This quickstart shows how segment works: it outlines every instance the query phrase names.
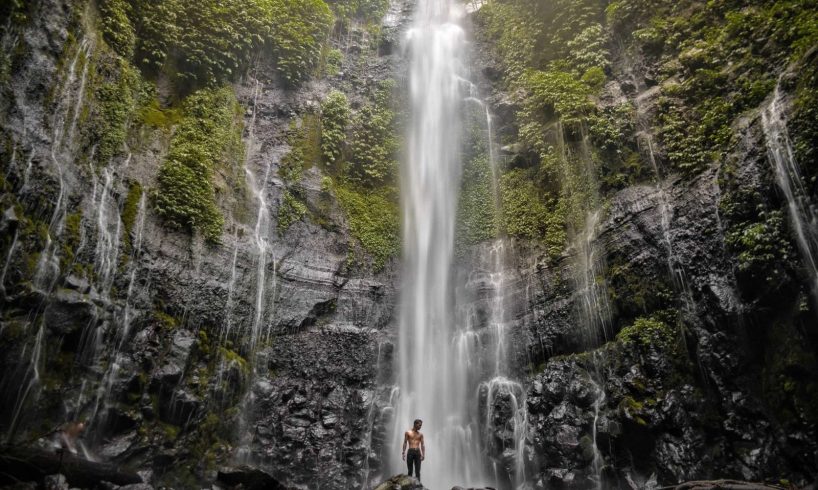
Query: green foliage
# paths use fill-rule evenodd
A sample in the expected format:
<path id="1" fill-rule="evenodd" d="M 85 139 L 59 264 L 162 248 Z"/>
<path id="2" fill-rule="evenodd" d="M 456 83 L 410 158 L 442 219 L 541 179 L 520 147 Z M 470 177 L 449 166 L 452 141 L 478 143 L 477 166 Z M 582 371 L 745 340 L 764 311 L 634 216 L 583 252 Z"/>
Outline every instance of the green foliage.
<path id="1" fill-rule="evenodd" d="M 332 24 L 332 13 L 323 0 L 237 0 L 226 2 L 215 0 L 171 0 L 160 2 L 149 0 L 132 0 L 131 6 L 123 0 L 107 0 L 101 5 L 105 37 L 118 53 L 127 58 L 132 54 L 140 65 L 152 71 L 164 70 L 193 87 L 216 84 L 235 79 L 249 64 L 252 56 L 262 49 L 270 55 L 281 77 L 288 83 L 295 85 L 310 76 L 320 60 L 321 48 L 326 39 Z"/>
<path id="2" fill-rule="evenodd" d="M 375 22 L 380 20 L 386 12 L 389 5 L 389 0 L 327 0 L 336 17 L 342 26 L 346 26 L 351 20 L 356 19 L 366 22 Z"/>
<path id="3" fill-rule="evenodd" d="M 795 93 L 792 116 L 788 124 L 793 143 L 795 160 L 801 166 L 805 179 L 808 184 L 808 191 L 813 197 L 818 198 L 818 71 L 816 57 L 814 53 L 812 57 L 802 59 L 802 67 L 799 72 Z"/>
<path id="4" fill-rule="evenodd" d="M 280 234 L 284 234 L 289 227 L 296 222 L 301 220 L 306 215 L 307 211 L 305 204 L 300 201 L 288 191 L 285 191 L 278 208 L 277 228 Z"/>
<path id="5" fill-rule="evenodd" d="M 537 53 L 537 40 L 546 28 L 539 16 L 529 14 L 516 2 L 493 2 L 483 6 L 479 11 L 477 19 L 482 28 L 479 32 L 487 42 L 494 46 L 503 62 L 507 80 L 513 82 L 520 78 L 524 72 L 534 66 Z"/>
<path id="6" fill-rule="evenodd" d="M 604 69 L 608 67 L 609 63 L 609 53 L 605 46 L 608 40 L 605 34 L 603 26 L 599 23 L 593 23 L 577 34 L 575 38 L 567 42 L 566 46 L 569 50 L 567 59 L 572 69 L 577 73 L 586 73 L 593 68 L 602 71 L 602 77 L 604 82 Z"/>
<path id="7" fill-rule="evenodd" d="M 488 159 L 485 154 L 481 154 L 466 164 L 463 170 L 461 189 L 459 197 L 458 210 L 456 225 L 456 244 L 458 248 L 488 240 L 498 235 L 499 217 L 496 212 L 495 199 L 493 190 L 492 175 Z"/>
<path id="8" fill-rule="evenodd" d="M 392 106 L 392 100 L 390 96 L 394 87 L 393 80 L 387 80 L 377 90 L 374 97 L 374 102 L 363 107 L 355 116 L 352 126 L 352 139 L 350 147 L 350 159 L 349 175 L 365 185 L 374 186 L 386 184 L 394 180 L 397 167 L 397 156 L 400 146 L 397 115 Z"/>
<path id="9" fill-rule="evenodd" d="M 165 66 L 169 56 L 179 45 L 181 27 L 177 20 L 186 15 L 184 9 L 185 5 L 184 0 L 167 0 L 159 2 L 151 0 L 131 0 L 133 5 L 132 13 L 134 17 L 131 20 L 136 32 L 135 60 L 138 64 L 151 70 L 158 70 Z"/>
<path id="10" fill-rule="evenodd" d="M 495 45 L 509 81 L 516 82 L 529 68 L 544 70 L 554 61 L 565 60 L 576 64 L 571 67 L 579 77 L 586 70 L 595 66 L 604 68 L 608 65 L 607 34 L 601 24 L 604 18 L 601 4 L 594 0 L 554 0 L 547 2 L 532 0 L 506 0 L 489 3 L 480 9 L 477 20 L 482 28 L 480 32 L 484 39 Z"/>
<path id="11" fill-rule="evenodd" d="M 121 217 L 124 227 L 125 236 L 128 237 L 134 229 L 136 222 L 139 207 L 139 203 L 142 197 L 143 193 L 142 185 L 138 182 L 135 181 L 130 183 L 126 197 L 123 206 Z"/>
<path id="12" fill-rule="evenodd" d="M 212 179 L 214 170 L 240 160 L 242 148 L 236 118 L 238 106 L 231 88 L 225 87 L 220 89 L 203 89 L 188 97 L 182 106 L 183 116 L 171 142 L 170 151 L 160 170 L 155 201 L 157 212 L 169 226 L 199 231 L 208 240 L 217 242 L 221 234 L 224 219 L 216 204 L 214 187 Z"/>
<path id="13" fill-rule="evenodd" d="M 133 15 L 131 11 L 131 4 L 126 0 L 101 0 L 99 6 L 102 19 L 102 30 L 104 39 L 117 54 L 127 59 L 131 59 L 134 53 L 136 42 L 136 37 L 134 29 L 129 18 Z"/>
<path id="14" fill-rule="evenodd" d="M 566 223 L 565 210 L 556 199 L 544 200 L 541 192 L 534 183 L 529 173 L 521 169 L 514 169 L 503 174 L 500 181 L 500 191 L 502 199 L 502 226 L 508 235 L 521 238 L 543 241 L 550 256 L 555 257 L 563 250 L 566 240 L 565 221 Z"/>
<path id="15" fill-rule="evenodd" d="M 373 257 L 375 270 L 381 270 L 389 259 L 398 255 L 400 248 L 400 232 L 399 213 L 397 199 L 392 188 L 388 186 L 374 189 L 363 189 L 353 184 L 336 182 L 334 189 L 337 198 L 348 219 L 348 224 L 350 232 L 361 244 L 366 251 Z"/>
<path id="16" fill-rule="evenodd" d="M 332 25 L 332 13 L 323 0 L 269 0 L 269 16 L 266 20 L 271 27 L 268 43 L 271 48 L 279 72 L 285 81 L 294 85 L 306 79 L 316 67 L 320 59 L 321 47 Z"/>
<path id="17" fill-rule="evenodd" d="M 180 76 L 191 78 L 195 81 L 208 84 L 220 82 L 231 78 L 247 65 L 252 50 L 263 38 L 268 28 L 269 12 L 261 1 L 241 0 L 226 2 L 181 0 L 182 9 L 176 19 L 179 28 L 178 49 L 182 52 L 175 60 L 178 64 Z"/>
<path id="18" fill-rule="evenodd" d="M 307 113 L 302 116 L 299 124 L 295 119 L 291 123 L 286 137 L 291 150 L 282 158 L 279 167 L 279 176 L 289 185 L 296 184 L 300 182 L 304 170 L 321 161 L 320 146 L 322 135 L 321 120 L 317 114 Z"/>
<path id="19" fill-rule="evenodd" d="M 725 243 L 731 251 L 737 255 L 739 271 L 746 273 L 753 277 L 772 283 L 781 282 L 783 272 L 780 266 L 790 261 L 794 255 L 786 230 L 785 220 L 781 210 L 767 212 L 761 211 L 758 217 L 759 221 L 752 221 L 739 224 L 731 228 L 725 237 Z"/>
<path id="20" fill-rule="evenodd" d="M 595 106 L 589 97 L 591 93 L 590 87 L 578 79 L 574 74 L 556 70 L 546 71 L 528 71 L 522 79 L 522 84 L 529 94 L 524 102 L 524 119 L 539 119 L 544 115 L 548 117 L 558 116 L 564 123 L 569 124 L 581 121 L 595 111 Z"/>
<path id="21" fill-rule="evenodd" d="M 596 65 L 586 70 L 580 80 L 594 92 L 599 92 L 603 87 L 607 79 L 604 70 Z"/>
<path id="22" fill-rule="evenodd" d="M 617 313 L 617 319 L 632 319 L 644 314 L 665 309 L 673 306 L 674 295 L 673 288 L 668 279 L 647 274 L 637 266 L 633 265 L 628 257 L 616 255 L 609 260 L 605 275 L 609 292 Z"/>
<path id="23" fill-rule="evenodd" d="M 689 175 L 697 173 L 715 161 L 724 160 L 731 142 L 731 122 L 745 111 L 756 108 L 767 96 L 775 85 L 775 74 L 788 60 L 797 59 L 818 42 L 818 9 L 812 1 L 798 0 L 762 3 L 732 0 L 713 0 L 706 5 L 690 0 L 671 2 L 664 0 L 621 0 L 609 6 L 609 20 L 614 30 L 624 33 L 632 31 L 635 45 L 653 59 L 663 61 L 659 83 L 664 81 L 660 103 L 660 142 L 665 149 L 670 163 Z"/>
<path id="24" fill-rule="evenodd" d="M 113 57 L 103 53 L 97 59 L 96 68 L 93 75 L 94 98 L 96 102 L 93 106 L 94 113 L 90 123 L 90 138 L 97 146 L 95 157 L 96 161 L 103 165 L 107 165 L 111 159 L 123 151 L 129 125 L 135 113 L 140 95 L 142 81 L 140 76 L 126 61 L 118 57 Z"/>
<path id="25" fill-rule="evenodd" d="M 626 344 L 637 344 L 643 347 L 655 347 L 663 351 L 668 352 L 672 351 L 678 343 L 680 339 L 678 333 L 674 329 L 664 322 L 655 318 L 646 318 L 642 317 L 636 319 L 632 325 L 624 328 L 617 335 L 617 340 Z"/>
<path id="26" fill-rule="evenodd" d="M 325 59 L 325 71 L 326 75 L 330 76 L 334 76 L 338 74 L 341 70 L 342 65 L 344 57 L 343 53 L 337 49 L 330 49 L 326 52 Z"/>
<path id="27" fill-rule="evenodd" d="M 60 260 L 62 270 L 68 270 L 73 263 L 74 265 L 76 251 L 80 247 L 82 239 L 82 212 L 77 212 L 66 215 L 64 232 L 62 238 L 62 243 Z"/>
<path id="28" fill-rule="evenodd" d="M 321 112 L 321 148 L 325 161 L 330 164 L 338 162 L 342 156 L 343 146 L 346 139 L 346 129 L 349 123 L 350 117 L 350 109 L 348 99 L 344 93 L 336 90 L 330 92 L 322 105 Z"/>
<path id="29" fill-rule="evenodd" d="M 592 140 L 596 147 L 608 153 L 608 158 L 616 155 L 620 156 L 629 150 L 628 141 L 632 139 L 635 129 L 635 108 L 628 101 L 624 103 L 598 111 L 589 118 L 589 130 Z"/>

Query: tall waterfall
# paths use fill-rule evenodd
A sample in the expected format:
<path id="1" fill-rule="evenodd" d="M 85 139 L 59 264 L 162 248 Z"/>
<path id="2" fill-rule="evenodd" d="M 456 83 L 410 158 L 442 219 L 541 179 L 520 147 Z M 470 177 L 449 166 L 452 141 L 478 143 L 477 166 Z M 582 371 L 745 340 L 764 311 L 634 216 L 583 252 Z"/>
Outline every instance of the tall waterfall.
<path id="1" fill-rule="evenodd" d="M 458 366 L 453 337 L 455 330 L 453 306 L 454 302 L 451 272 L 454 246 L 454 229 L 460 170 L 460 143 L 461 113 L 469 84 L 463 78 L 464 33 L 458 23 L 461 13 L 452 0 L 419 0 L 415 23 L 407 35 L 411 58 L 409 83 L 412 120 L 409 130 L 407 161 L 402 170 L 404 273 L 399 333 L 399 379 L 400 397 L 395 414 L 392 463 L 394 472 L 406 472 L 398 456 L 404 431 L 410 429 L 414 419 L 422 418 L 428 456 L 421 474 L 424 484 L 432 488 L 448 488 L 480 481 L 483 469 L 478 430 L 470 421 L 468 403 L 475 403 L 473 393 L 468 393 L 467 372 Z"/>

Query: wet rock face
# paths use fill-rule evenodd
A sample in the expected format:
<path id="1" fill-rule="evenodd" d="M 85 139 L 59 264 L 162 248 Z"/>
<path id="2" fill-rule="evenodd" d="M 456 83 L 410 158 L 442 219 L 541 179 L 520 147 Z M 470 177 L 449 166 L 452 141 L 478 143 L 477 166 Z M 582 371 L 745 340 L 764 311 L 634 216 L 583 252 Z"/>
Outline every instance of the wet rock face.
<path id="1" fill-rule="evenodd" d="M 381 449 L 390 426 L 387 383 L 392 360 L 397 271 L 395 260 L 376 272 L 366 264 L 351 271 L 348 263 L 354 243 L 337 202 L 326 211 L 333 226 L 322 226 L 305 218 L 279 233 L 274 218 L 262 232 L 268 248 L 261 260 L 256 225 L 260 199 L 248 191 L 228 220 L 220 244 L 211 244 L 169 228 L 156 216 L 149 196 L 125 231 L 125 209 L 131 183 L 138 181 L 149 195 L 168 149 L 168 134 L 146 127 L 128 141 L 129 153 L 114 157 L 105 170 L 89 166 L 91 147 L 83 147 L 84 111 L 94 113 L 88 94 L 95 77 L 82 71 L 86 58 L 93 59 L 103 48 L 98 34 L 77 23 L 83 2 L 38 1 L 15 43 L 14 76 L 0 84 L 0 160 L 3 166 L 0 265 L 3 269 L 0 329 L 0 392 L 7 401 L 0 410 L 0 432 L 20 438 L 38 435 L 64 423 L 83 418 L 91 420 L 83 440 L 92 454 L 148 472 L 155 481 L 182 488 L 217 479 L 216 465 L 246 459 L 282 482 L 342 489 L 359 487 L 379 474 Z M 406 2 L 393 2 L 380 53 L 372 52 L 363 26 L 348 34 L 368 49 L 350 50 L 339 75 L 307 83 L 297 90 L 284 90 L 270 67 L 262 67 L 234 87 L 239 103 L 245 107 L 245 138 L 253 125 L 253 144 L 247 148 L 246 171 L 259 181 L 266 214 L 275 218 L 285 188 L 276 171 L 288 150 L 287 131 L 301 115 L 314 111 L 332 88 L 345 90 L 355 105 L 380 81 L 394 76 L 402 54 L 395 47 L 410 13 Z M 318 169 L 307 169 L 303 181 L 303 196 L 311 209 L 325 206 Z M 119 249 L 102 251 L 116 257 L 111 286 L 103 284 L 99 243 L 117 234 Z M 66 109 L 68 129 L 78 113 L 75 137 L 54 133 L 59 93 L 78 103 Z M 54 250 L 53 286 L 35 280 L 46 250 Z M 239 340 L 255 330 L 260 341 L 255 356 Z M 73 78 L 66 74 L 74 57 L 78 60 Z M 112 172 L 111 186 L 104 185 L 103 170 Z"/>
<path id="2" fill-rule="evenodd" d="M 587 343 L 578 313 L 581 298 L 574 284 L 578 252 L 575 243 L 557 260 L 548 260 L 536 244 L 515 242 L 506 265 L 508 290 L 503 293 L 518 379 L 525 380 L 527 411 L 526 475 L 535 488 L 594 488 L 599 484 L 624 486 L 671 485 L 687 480 L 729 477 L 744 480 L 786 480 L 809 484 L 818 476 L 818 447 L 806 434 L 816 434 L 816 411 L 806 408 L 816 400 L 805 392 L 816 389 L 812 380 L 818 374 L 815 306 L 810 305 L 808 283 L 795 248 L 795 234 L 769 161 L 759 111 L 734 122 L 735 143 L 728 156 L 692 178 L 666 169 L 660 147 L 655 151 L 663 179 L 633 185 L 607 195 L 595 242 L 603 272 L 595 280 L 605 286 L 610 306 L 610 332 L 598 342 Z M 491 59 L 491 48 L 477 46 L 482 55 L 477 60 L 498 130 L 512 142 L 502 149 L 512 159 L 521 157 L 515 148 L 516 126 L 512 97 L 503 91 L 498 60 Z M 613 66 L 613 78 L 601 99 L 633 101 L 640 119 L 651 120 L 659 91 L 650 80 L 652 67 L 647 65 L 644 72 Z M 661 320 L 673 342 L 667 344 L 649 335 L 635 335 L 632 327 L 646 316 Z M 763 260 L 747 242 L 753 227 L 766 230 L 776 240 Z M 500 408 L 495 426 L 512 422 Z M 495 461 L 503 462 L 503 452 L 497 448 L 490 453 Z M 780 386 L 788 381 L 791 391 L 782 396 Z"/>
<path id="3" fill-rule="evenodd" d="M 383 453 L 384 434 L 387 428 L 380 418 L 389 394 L 382 393 L 376 381 L 378 366 L 391 364 L 392 360 L 386 347 L 377 345 L 377 331 L 350 326 L 327 326 L 293 338 L 284 337 L 262 354 L 270 375 L 258 378 L 252 388 L 253 410 L 250 414 L 253 450 L 263 467 L 273 468 L 273 474 L 289 482 L 312 485 L 319 473 L 327 488 L 356 488 L 373 481 L 380 468 L 379 455 Z"/>
<path id="4" fill-rule="evenodd" d="M 730 477 L 754 481 L 782 477 L 805 483 L 814 480 L 818 447 L 802 437 L 815 432 L 815 415 L 793 398 L 777 401 L 767 373 L 780 370 L 780 363 L 815 373 L 814 357 L 798 347 L 788 354 L 778 347 L 782 342 L 806 345 L 805 350 L 815 352 L 808 326 L 816 321 L 796 306 L 804 299 L 795 265 L 779 262 L 782 280 L 770 283 L 739 273 L 724 235 L 735 223 L 720 216 L 720 204 L 744 188 L 776 206 L 778 197 L 763 155 L 763 139 L 754 120 L 741 129 L 746 137 L 732 158 L 737 168 L 730 189 L 719 188 L 720 169 L 714 168 L 690 182 L 671 176 L 662 189 L 647 185 L 631 187 L 612 195 L 605 220 L 599 226 L 597 241 L 604 251 L 605 279 L 611 301 L 613 330 L 605 347 L 585 344 L 576 319 L 577 297 L 570 283 L 573 265 L 569 255 L 546 268 L 524 243 L 517 246 L 510 273 L 518 275 L 506 295 L 519 330 L 514 341 L 528 353 L 520 372 L 528 371 L 526 473 L 538 487 L 592 488 L 601 480 L 608 485 L 654 480 L 669 485 L 688 480 Z M 653 338 L 634 341 L 617 340 L 616 334 L 647 311 L 675 310 L 677 316 L 663 320 L 672 329 L 673 347 L 657 348 Z M 813 384 L 797 375 L 797 383 Z"/>

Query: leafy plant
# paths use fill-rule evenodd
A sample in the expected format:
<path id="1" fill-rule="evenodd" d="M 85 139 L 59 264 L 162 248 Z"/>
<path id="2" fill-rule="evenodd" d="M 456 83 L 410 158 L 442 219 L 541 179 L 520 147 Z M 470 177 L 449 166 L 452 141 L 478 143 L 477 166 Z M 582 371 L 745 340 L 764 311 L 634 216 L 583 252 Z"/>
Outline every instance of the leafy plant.
<path id="1" fill-rule="evenodd" d="M 224 219 L 216 204 L 215 190 L 212 179 L 214 170 L 241 160 L 240 126 L 235 122 L 238 108 L 235 96 L 230 86 L 218 89 L 203 89 L 188 97 L 182 106 L 183 116 L 173 137 L 169 153 L 159 172 L 157 190 L 154 196 L 155 205 L 158 213 L 170 226 L 199 231 L 209 241 L 218 241 L 222 231 Z"/>
<path id="2" fill-rule="evenodd" d="M 339 162 L 342 156 L 343 146 L 346 139 L 346 129 L 350 119 L 350 110 L 349 103 L 345 94 L 336 90 L 332 90 L 328 95 L 321 107 L 321 148 L 324 159 L 327 163 L 332 164 Z"/>

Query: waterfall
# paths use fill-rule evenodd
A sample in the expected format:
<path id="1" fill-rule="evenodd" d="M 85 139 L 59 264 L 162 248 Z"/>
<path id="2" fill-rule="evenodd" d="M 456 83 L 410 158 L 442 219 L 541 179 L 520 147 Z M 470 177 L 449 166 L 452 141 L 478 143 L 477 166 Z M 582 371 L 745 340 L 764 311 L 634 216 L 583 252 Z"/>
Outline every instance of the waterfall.
<path id="1" fill-rule="evenodd" d="M 248 135 L 247 148 L 247 154 L 245 158 L 245 171 L 252 191 L 258 202 L 258 209 L 256 223 L 254 229 L 253 239 L 257 252 L 255 311 L 251 327 L 249 352 L 253 352 L 263 334 L 266 340 L 270 332 L 262 332 L 268 300 L 267 293 L 270 280 L 267 276 L 268 263 L 272 263 L 273 270 L 272 279 L 272 291 L 275 292 L 275 278 L 276 260 L 270 242 L 269 231 L 274 229 L 266 194 L 266 187 L 273 166 L 272 162 L 267 162 L 263 178 L 260 182 L 249 168 L 250 153 L 253 148 L 256 112 L 256 104 L 260 89 L 260 83 L 256 80 L 254 89 L 252 117 Z"/>
<path id="2" fill-rule="evenodd" d="M 786 198 L 788 212 L 805 268 L 809 274 L 813 298 L 818 305 L 818 210 L 810 200 L 800 168 L 794 157 L 794 153 L 784 117 L 784 96 L 779 85 L 776 86 L 772 100 L 761 114 L 762 125 L 766 141 L 768 158 L 773 168 L 778 186 Z"/>
<path id="3" fill-rule="evenodd" d="M 44 293 L 50 293 L 59 277 L 60 269 L 59 257 L 57 255 L 58 247 L 53 238 L 62 233 L 66 209 L 66 187 L 61 150 L 66 147 L 71 151 L 78 120 L 84 100 L 84 94 L 92 45 L 87 40 L 83 40 L 73 58 L 57 100 L 57 105 L 52 122 L 53 128 L 50 151 L 50 159 L 57 172 L 59 188 L 48 230 L 45 246 L 40 254 L 34 275 L 33 286 Z M 76 98 L 71 97 L 77 80 L 77 65 L 82 61 L 82 70 L 79 76 L 79 87 L 76 91 Z M 29 168 L 27 168 L 24 186 L 28 183 Z M 66 124 L 70 125 L 67 134 L 65 128 Z"/>
<path id="4" fill-rule="evenodd" d="M 422 473 L 424 483 L 433 488 L 448 488 L 482 480 L 482 461 L 475 427 L 470 422 L 466 370 L 457 365 L 454 347 L 453 291 L 451 275 L 454 243 L 454 229 L 460 169 L 460 135 L 462 102 L 464 98 L 461 57 L 464 49 L 464 31 L 457 23 L 462 14 L 451 0 L 419 0 L 414 25 L 407 35 L 410 54 L 409 84 L 412 119 L 409 129 L 407 163 L 402 168 L 404 281 L 399 321 L 398 381 L 400 393 L 394 420 L 393 451 L 399 451 L 404 433 L 417 417 L 423 420 L 428 458 Z M 393 472 L 405 472 L 406 468 L 393 452 Z"/>
<path id="5" fill-rule="evenodd" d="M 107 301 L 117 270 L 117 264 L 119 257 L 119 239 L 121 228 L 118 205 L 112 192 L 115 180 L 113 167 L 109 165 L 103 172 L 104 176 L 104 182 L 98 203 L 93 203 L 97 210 L 97 237 L 94 264 L 98 279 L 99 292 Z M 108 211 L 114 211 L 111 215 Z"/>

